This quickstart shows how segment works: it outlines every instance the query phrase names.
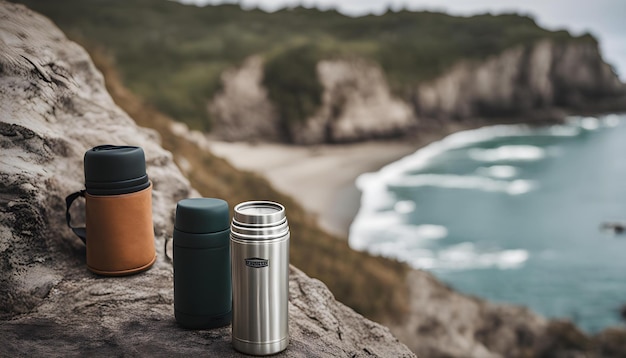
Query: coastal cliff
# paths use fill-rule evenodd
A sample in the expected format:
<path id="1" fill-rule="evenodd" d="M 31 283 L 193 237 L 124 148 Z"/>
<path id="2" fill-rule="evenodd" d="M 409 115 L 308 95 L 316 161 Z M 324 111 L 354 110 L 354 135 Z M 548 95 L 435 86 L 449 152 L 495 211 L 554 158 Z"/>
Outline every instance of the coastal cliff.
<path id="1" fill-rule="evenodd" d="M 141 356 L 204 355 L 229 357 L 240 356 L 230 345 L 230 327 L 199 331 L 183 330 L 176 325 L 173 313 L 172 266 L 164 258 L 164 240 L 171 235 L 175 205 L 178 200 L 199 195 L 175 165 L 172 154 L 161 147 L 159 136 L 154 130 L 138 127 L 130 117 L 115 104 L 105 88 L 102 75 L 96 69 L 85 50 L 71 41 L 47 19 L 21 6 L 0 1 L 0 112 L 2 116 L 0 125 L 0 294 L 0 356 Z M 82 157 L 87 149 L 103 143 L 138 145 L 145 150 L 148 172 L 153 184 L 153 216 L 158 260 L 149 271 L 129 277 L 99 277 L 87 271 L 85 264 L 85 248 L 65 225 L 65 196 L 83 188 Z M 410 357 L 415 356 L 383 326 L 368 320 L 336 300 L 325 285 L 292 266 L 290 270 L 289 308 L 291 341 L 287 351 L 277 356 L 387 356 Z M 79 219 L 81 210 L 75 210 L 75 217 Z"/>
<path id="2" fill-rule="evenodd" d="M 595 40 L 589 38 L 585 40 L 561 43 L 545 40 L 531 46 L 518 46 L 480 62 L 465 61 L 453 66 L 446 74 L 418 86 L 410 99 L 417 116 L 424 119 L 449 120 L 461 121 L 470 118 L 483 118 L 524 117 L 530 122 L 536 119 L 562 119 L 557 113 L 555 118 L 550 118 L 547 112 L 556 110 L 564 113 L 597 111 L 601 112 L 626 110 L 626 85 L 620 82 L 613 70 L 602 58 Z"/>
<path id="3" fill-rule="evenodd" d="M 207 109 L 217 121 L 214 132 L 217 137 L 227 140 L 237 140 L 244 137 L 250 140 L 279 141 L 281 137 L 281 131 L 276 121 L 277 112 L 274 105 L 269 99 L 266 88 L 262 85 L 263 75 L 263 59 L 259 56 L 252 56 L 246 60 L 240 68 L 234 68 L 224 71 L 221 76 L 223 90 L 216 94 L 208 104 Z"/>
<path id="4" fill-rule="evenodd" d="M 245 61 L 240 68 L 228 70 L 222 77 L 223 88 L 210 103 L 209 107 L 216 121 L 214 134 L 219 138 L 229 140 L 263 140 L 268 141 L 280 139 L 280 133 L 286 129 L 290 140 L 298 144 L 313 144 L 317 143 L 355 141 L 376 137 L 396 135 L 415 125 L 414 115 L 409 105 L 392 94 L 382 69 L 376 64 L 361 59 L 320 61 L 315 68 L 323 89 L 321 105 L 314 115 L 301 122 L 286 124 L 279 121 L 275 110 L 266 112 L 265 108 L 275 108 L 262 84 L 263 70 L 262 60 L 258 55 Z M 245 117 L 246 128 L 242 130 L 242 121 Z"/>
<path id="5" fill-rule="evenodd" d="M 275 113 L 264 109 L 275 107 L 262 85 L 262 68 L 259 57 L 246 61 L 239 69 L 231 69 L 222 78 L 224 90 L 216 95 L 212 102 L 217 136 L 227 140 L 276 140 L 287 127 L 289 141 L 298 144 L 353 142 L 375 138 L 400 137 L 428 128 L 466 122 L 490 124 L 512 121 L 532 122 L 561 121 L 568 114 L 626 110 L 626 85 L 621 82 L 611 67 L 602 59 L 595 39 L 588 39 L 558 43 L 550 40 L 544 40 L 532 45 L 515 47 L 481 61 L 462 60 L 438 77 L 412 86 L 407 95 L 394 94 L 391 90 L 384 72 L 377 64 L 358 58 L 323 60 L 317 63 L 316 72 L 322 87 L 321 104 L 314 114 L 302 120 L 288 123 L 281 122 Z M 242 125 L 236 118 L 245 118 L 249 127 L 273 128 L 267 136 L 268 130 L 234 130 Z M 264 95 L 251 102 L 248 94 L 252 87 Z M 257 104 L 258 111 L 251 109 L 250 103 Z M 256 76 L 244 75 L 256 69 Z"/>
<path id="6" fill-rule="evenodd" d="M 125 86 L 153 107 L 194 129 L 227 140 L 269 141 L 302 144 L 350 142 L 370 139 L 421 136 L 444 130 L 508 122 L 535 122 L 558 121 L 568 114 L 585 114 L 626 110 L 625 87 L 602 58 L 593 35 L 576 36 L 564 31 L 550 31 L 539 26 L 531 16 L 508 14 L 459 17 L 437 12 L 389 11 L 383 14 L 349 17 L 335 11 L 295 6 L 270 13 L 257 9 L 244 9 L 235 4 L 191 6 L 172 1 L 118 0 L 86 2 L 81 0 L 16 0 L 48 16 L 73 39 L 91 51 L 101 51 L 111 58 Z"/>

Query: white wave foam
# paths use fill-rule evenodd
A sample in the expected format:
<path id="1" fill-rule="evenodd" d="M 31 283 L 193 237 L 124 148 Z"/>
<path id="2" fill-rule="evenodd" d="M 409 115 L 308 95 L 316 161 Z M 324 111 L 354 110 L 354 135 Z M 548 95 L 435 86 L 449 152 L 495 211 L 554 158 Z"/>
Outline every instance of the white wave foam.
<path id="1" fill-rule="evenodd" d="M 487 268 L 511 269 L 520 267 L 528 260 L 529 256 L 528 251 L 520 249 L 513 249 L 497 251 L 483 252 L 479 252 L 471 242 L 465 242 L 447 248 L 440 251 L 437 255 L 436 266 L 431 268 L 461 270 Z"/>
<path id="2" fill-rule="evenodd" d="M 359 176 L 356 181 L 356 185 L 362 192 L 360 208 L 350 228 L 349 243 L 352 248 L 359 250 L 365 250 L 369 244 L 376 241 L 376 229 L 393 227 L 393 222 L 402 223 L 399 217 L 402 213 L 388 212 L 395 207 L 396 198 L 388 190 L 388 184 L 412 170 L 418 170 L 424 168 L 432 159 L 449 150 L 500 137 L 504 137 L 530 135 L 533 131 L 526 126 L 514 125 L 499 125 L 454 133 L 438 141 L 425 146 L 414 153 L 388 165 L 374 173 L 366 173 Z M 512 191 L 520 191 L 520 187 L 524 186 L 523 182 L 512 186 Z"/>
<path id="3" fill-rule="evenodd" d="M 511 195 L 519 195 L 524 194 L 532 190 L 537 186 L 534 182 L 526 180 L 516 180 L 511 182 L 508 186 L 506 190 L 507 193 Z"/>
<path id="4" fill-rule="evenodd" d="M 584 129 L 590 131 L 597 130 L 600 126 L 600 122 L 597 118 L 593 117 L 585 117 L 580 120 L 580 126 Z"/>
<path id="5" fill-rule="evenodd" d="M 407 214 L 412 212 L 415 210 L 416 206 L 415 202 L 410 200 L 403 200 L 396 203 L 395 202 L 394 209 L 395 211 L 400 214 Z"/>
<path id="6" fill-rule="evenodd" d="M 603 118 L 603 122 L 604 126 L 609 127 L 615 127 L 619 125 L 621 125 L 620 124 L 624 118 L 623 116 L 621 117 L 615 114 L 609 114 Z"/>
<path id="7" fill-rule="evenodd" d="M 533 189 L 536 185 L 533 181 L 519 179 L 512 181 L 498 180 L 490 178 L 478 176 L 449 175 L 439 174 L 418 174 L 420 175 L 405 176 L 395 179 L 389 183 L 389 187 L 414 187 L 427 186 L 458 189 L 467 189 L 480 190 L 492 192 L 503 192 L 512 195 L 518 195 L 523 194 Z"/>
<path id="8" fill-rule="evenodd" d="M 542 159 L 545 157 L 545 150 L 539 147 L 528 145 L 506 145 L 491 149 L 473 148 L 468 151 L 468 154 L 471 159 L 478 161 L 490 162 L 511 161 L 534 161 Z"/>
<path id="9" fill-rule="evenodd" d="M 392 233 L 398 234 L 403 241 L 409 244 L 426 241 L 427 240 L 437 240 L 445 238 L 448 234 L 448 231 L 446 227 L 440 225 L 426 224 L 420 225 L 401 225 L 391 229 Z"/>
<path id="10" fill-rule="evenodd" d="M 508 179 L 514 177 L 518 175 L 519 169 L 513 166 L 503 165 L 494 165 L 487 167 L 480 167 L 476 169 L 476 173 L 482 175 L 491 177 L 499 179 Z"/>
<path id="11" fill-rule="evenodd" d="M 447 270 L 465 270 L 495 268 L 503 270 L 508 269 L 514 269 L 522 267 L 529 258 L 528 251 L 521 249 L 495 250 L 483 252 L 477 250 L 474 244 L 470 242 L 466 242 L 458 244 L 438 250 L 424 247 L 413 247 L 405 240 L 395 240 L 389 241 L 377 242 L 369 247 L 367 251 L 371 254 L 394 258 L 407 263 L 415 268 L 422 269 Z"/>
<path id="12" fill-rule="evenodd" d="M 367 220 L 363 220 L 364 215 L 357 221 L 356 217 L 350 228 L 349 239 L 349 244 L 353 249 L 360 250 L 366 250 L 370 247 L 378 242 L 385 241 L 389 237 L 395 241 L 396 237 L 390 234 L 387 229 L 397 227 L 403 224 L 402 217 L 395 212 L 386 210 L 367 215 Z"/>
<path id="13" fill-rule="evenodd" d="M 404 252 L 406 254 L 406 243 L 399 241 L 379 241 L 369 246 L 367 249 L 368 252 L 374 255 L 379 255 L 381 256 L 395 258 L 401 261 L 405 261 L 408 257 L 402 257 Z"/>
<path id="14" fill-rule="evenodd" d="M 601 128 L 612 128 L 622 124 L 626 116 L 622 115 L 613 114 L 609 114 L 598 118 L 594 117 L 589 117 L 573 116 L 568 118 L 566 123 L 572 128 L 579 128 L 585 131 L 593 131 L 597 130 Z"/>
<path id="15" fill-rule="evenodd" d="M 430 224 L 415 225 L 411 225 L 403 223 L 399 216 L 391 212 L 382 212 L 365 225 L 351 228 L 355 232 L 351 232 L 351 236 L 356 235 L 362 239 L 358 242 L 360 250 L 371 250 L 379 245 L 388 242 L 396 242 L 411 246 L 415 248 L 417 244 L 429 241 L 438 240 L 446 237 L 448 233 L 447 229 L 443 226 Z M 354 249 L 358 246 L 351 244 Z"/>
<path id="16" fill-rule="evenodd" d="M 470 146 L 477 143 L 498 138 L 540 135 L 557 136 L 576 136 L 584 131 L 581 118 L 571 117 L 566 124 L 544 128 L 533 128 L 521 125 L 503 125 L 458 132 L 431 144 L 400 160 L 386 166 L 376 173 L 362 174 L 356 181 L 357 186 L 362 192 L 360 209 L 350 228 L 349 242 L 351 247 L 358 250 L 369 249 L 373 252 L 395 257 L 416 267 L 427 268 L 466 268 L 485 267 L 514 268 L 522 265 L 528 258 L 528 252 L 524 250 L 508 250 L 485 252 L 479 252 L 472 246 L 465 244 L 457 245 L 439 252 L 434 252 L 427 246 L 434 241 L 428 239 L 426 232 L 439 230 L 439 238 L 447 234 L 447 229 L 418 229 L 412 228 L 403 221 L 403 217 L 415 209 L 415 205 L 408 202 L 397 204 L 393 193 L 388 191 L 388 185 L 406 176 L 406 173 L 422 169 L 443 152 Z M 491 188 L 514 195 L 527 192 L 533 188 L 535 183 L 525 180 L 494 180 L 512 178 L 518 174 L 514 167 L 502 166 L 490 166 L 486 173 L 478 172 L 489 178 L 476 179 L 472 177 L 447 178 L 447 182 L 466 187 Z M 508 160 L 541 160 L 547 153 L 543 149 L 532 146 L 504 146 L 490 151 L 486 149 L 474 151 L 474 155 L 489 162 Z M 603 121 L 608 127 L 619 124 L 619 119 L 612 118 Z M 430 182 L 434 179 L 423 178 L 411 180 Z M 586 126 L 590 129 L 592 120 L 586 120 Z M 456 256 L 460 261 L 449 259 Z"/>
<path id="17" fill-rule="evenodd" d="M 433 251 L 427 247 L 431 245 L 430 244 L 447 236 L 448 231 L 444 226 L 428 224 L 418 225 L 412 225 L 400 224 L 400 225 L 384 228 L 374 229 L 377 240 L 370 243 L 365 250 L 372 254 L 377 255 L 394 258 L 401 261 L 409 263 L 416 259 L 426 260 L 429 259 L 434 260 L 435 258 Z M 423 266 L 416 266 L 417 269 Z"/>
<path id="18" fill-rule="evenodd" d="M 580 135 L 581 131 L 581 128 L 577 126 L 569 125 L 555 125 L 548 128 L 548 134 L 552 136 L 561 137 L 574 137 Z"/>

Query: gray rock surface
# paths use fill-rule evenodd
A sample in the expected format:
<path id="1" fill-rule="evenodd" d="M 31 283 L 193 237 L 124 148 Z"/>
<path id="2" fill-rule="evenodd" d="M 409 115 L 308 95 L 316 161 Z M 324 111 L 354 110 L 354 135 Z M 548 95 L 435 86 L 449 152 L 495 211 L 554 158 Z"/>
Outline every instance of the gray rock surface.
<path id="1" fill-rule="evenodd" d="M 127 114 L 115 105 L 105 89 L 102 77 L 82 48 L 68 40 L 49 20 L 21 6 L 0 1 L 0 338 L 0 356 L 239 356 L 230 346 L 230 328 L 195 331 L 183 330 L 176 325 L 173 314 L 172 267 L 164 258 L 163 243 L 171 234 L 175 203 L 182 198 L 198 195 L 175 165 L 171 154 L 160 147 L 158 135 L 154 131 L 137 127 Z M 154 267 L 145 273 L 121 278 L 100 277 L 86 271 L 84 246 L 65 225 L 65 196 L 83 187 L 82 156 L 88 148 L 104 143 L 138 145 L 145 149 L 149 177 L 153 180 L 153 210 L 158 258 Z M 329 290 L 320 282 L 292 267 L 290 277 L 290 346 L 281 356 L 371 356 L 408 357 L 415 356 L 384 327 L 364 318 L 334 299 Z M 73 214 L 79 222 L 81 206 Z"/>

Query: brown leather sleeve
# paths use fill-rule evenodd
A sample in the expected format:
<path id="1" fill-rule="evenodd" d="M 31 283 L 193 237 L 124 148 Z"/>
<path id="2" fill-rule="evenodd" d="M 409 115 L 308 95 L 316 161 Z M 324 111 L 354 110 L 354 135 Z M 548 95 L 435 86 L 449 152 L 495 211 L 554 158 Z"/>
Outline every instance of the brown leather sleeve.
<path id="1" fill-rule="evenodd" d="M 103 275 L 118 276 L 132 274 L 149 269 L 156 260 L 152 214 L 152 183 L 149 187 L 139 192 L 119 195 L 103 196 L 86 194 L 87 266 L 92 272 Z"/>

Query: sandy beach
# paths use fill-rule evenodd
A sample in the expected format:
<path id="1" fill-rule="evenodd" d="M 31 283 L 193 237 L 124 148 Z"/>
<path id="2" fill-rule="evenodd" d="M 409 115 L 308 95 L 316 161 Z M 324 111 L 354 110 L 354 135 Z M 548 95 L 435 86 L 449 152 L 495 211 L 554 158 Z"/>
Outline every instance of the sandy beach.
<path id="1" fill-rule="evenodd" d="M 252 171 L 264 176 L 278 190 L 295 198 L 304 208 L 317 217 L 319 225 L 329 232 L 347 239 L 349 227 L 359 208 L 360 194 L 355 185 L 356 178 L 362 173 L 376 171 L 385 165 L 416 151 L 420 145 L 403 141 L 382 141 L 336 145 L 298 146 L 269 143 L 226 142 L 209 140 L 209 148 L 214 154 L 224 158 L 237 168 Z"/>

